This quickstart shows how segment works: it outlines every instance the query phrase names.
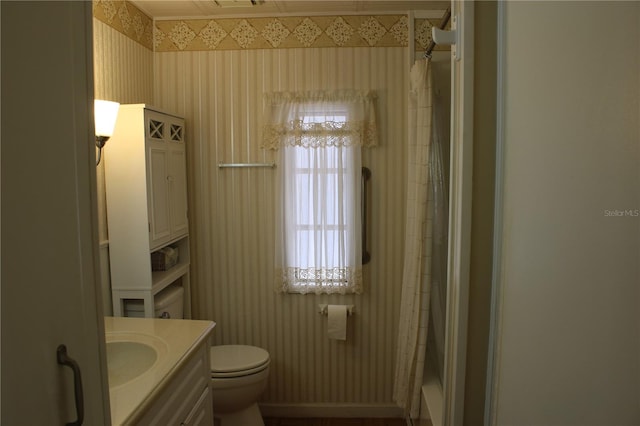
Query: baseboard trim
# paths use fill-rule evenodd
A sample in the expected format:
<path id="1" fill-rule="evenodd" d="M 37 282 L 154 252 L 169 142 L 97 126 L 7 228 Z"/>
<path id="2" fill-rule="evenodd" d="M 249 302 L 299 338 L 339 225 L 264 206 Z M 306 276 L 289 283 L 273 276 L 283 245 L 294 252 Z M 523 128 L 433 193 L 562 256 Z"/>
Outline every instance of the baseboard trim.
<path id="1" fill-rule="evenodd" d="M 266 403 L 258 403 L 263 417 L 305 417 L 312 418 L 316 417 L 327 418 L 402 418 L 403 414 L 402 410 L 395 405 L 361 404 L 288 404 Z"/>

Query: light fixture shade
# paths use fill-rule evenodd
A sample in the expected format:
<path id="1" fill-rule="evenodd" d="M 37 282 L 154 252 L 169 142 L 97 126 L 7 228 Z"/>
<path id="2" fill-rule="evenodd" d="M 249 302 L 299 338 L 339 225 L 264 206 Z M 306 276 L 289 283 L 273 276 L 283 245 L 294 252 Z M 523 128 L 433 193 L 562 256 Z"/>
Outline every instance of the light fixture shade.
<path id="1" fill-rule="evenodd" d="M 95 99 L 94 102 L 95 135 L 97 136 L 112 137 L 118 112 L 120 103 L 115 102 Z"/>

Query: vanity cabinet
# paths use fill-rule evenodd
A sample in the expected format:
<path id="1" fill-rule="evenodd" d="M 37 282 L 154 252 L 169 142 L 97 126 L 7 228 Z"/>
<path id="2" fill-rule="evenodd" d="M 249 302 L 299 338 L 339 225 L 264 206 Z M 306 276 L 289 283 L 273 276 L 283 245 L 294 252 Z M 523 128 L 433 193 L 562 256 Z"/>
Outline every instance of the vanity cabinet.
<path id="1" fill-rule="evenodd" d="M 155 353 L 151 363 L 146 370 L 139 367 L 150 358 L 138 355 L 133 351 L 116 356 L 118 350 L 127 350 L 128 346 L 117 346 L 111 354 L 107 353 L 107 368 L 110 380 L 109 396 L 112 425 L 160 426 L 169 425 L 212 426 L 214 421 L 211 388 L 210 350 L 212 334 L 215 326 L 215 322 L 198 320 L 173 320 L 141 318 L 105 317 L 105 338 L 108 345 L 118 342 L 136 342 L 150 346 Z M 128 381 L 115 381 L 110 378 L 120 378 L 131 370 L 138 371 L 137 375 L 131 374 Z M 123 362 L 126 358 L 129 362 Z"/>
<path id="2" fill-rule="evenodd" d="M 187 211 L 187 191 L 184 119 L 145 104 L 121 105 L 114 134 L 104 148 L 106 198 L 112 297 L 114 316 L 123 316 L 126 300 L 144 300 L 144 317 L 154 317 L 154 299 L 157 294 L 171 284 L 176 283 L 184 288 L 184 316 L 190 318 L 189 241 Z M 178 249 L 179 263 L 165 271 L 152 271 L 151 253 L 168 246 Z"/>
<path id="3" fill-rule="evenodd" d="M 213 425 L 213 411 L 210 387 L 209 346 L 202 343 L 196 353 L 177 371 L 172 379 L 148 408 L 145 413 L 136 424 L 141 425 L 168 425 L 209 426 Z"/>

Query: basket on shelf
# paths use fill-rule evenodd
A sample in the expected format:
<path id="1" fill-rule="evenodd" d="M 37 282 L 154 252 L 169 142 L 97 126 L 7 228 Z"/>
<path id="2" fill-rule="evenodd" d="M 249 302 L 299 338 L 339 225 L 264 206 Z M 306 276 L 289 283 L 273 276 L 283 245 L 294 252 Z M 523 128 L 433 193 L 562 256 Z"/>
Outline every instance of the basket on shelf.
<path id="1" fill-rule="evenodd" d="M 151 252 L 151 257 L 152 271 L 165 271 L 171 268 L 177 264 L 179 256 L 179 252 L 177 247 L 169 247 L 169 246 L 161 249 L 152 253 Z"/>

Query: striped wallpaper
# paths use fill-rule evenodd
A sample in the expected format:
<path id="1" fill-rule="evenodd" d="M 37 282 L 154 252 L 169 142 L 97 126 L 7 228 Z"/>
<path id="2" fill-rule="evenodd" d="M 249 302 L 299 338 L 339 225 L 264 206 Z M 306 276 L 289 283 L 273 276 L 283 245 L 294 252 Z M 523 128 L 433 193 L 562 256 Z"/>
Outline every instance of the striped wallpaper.
<path id="1" fill-rule="evenodd" d="M 273 357 L 269 386 L 262 399 L 263 412 L 275 414 L 332 414 L 327 410 L 362 409 L 358 415 L 396 413 L 392 393 L 401 281 L 404 220 L 408 70 L 407 47 L 342 47 L 154 52 L 101 20 L 94 19 L 95 97 L 127 103 L 149 103 L 185 116 L 187 121 L 190 219 L 192 242 L 192 269 L 193 317 L 215 320 L 218 324 L 214 333 L 215 344 L 242 343 L 265 347 Z M 363 161 L 373 171 L 369 245 L 373 259 L 365 268 L 365 293 L 357 296 L 282 295 L 272 291 L 273 213 L 274 172 L 270 169 L 217 169 L 219 162 L 274 162 L 273 153 L 258 149 L 263 92 L 275 90 L 306 90 L 339 88 L 372 89 L 378 93 L 378 115 L 381 131 L 381 146 L 365 151 Z M 355 304 L 356 315 L 349 318 L 347 342 L 327 340 L 327 319 L 316 312 L 318 303 Z M 103 245 L 105 315 L 111 312 L 108 278 L 108 250 Z M 108 239 L 104 208 L 104 179 L 100 179 L 98 189 L 102 204 L 100 211 L 100 241 Z"/>
<path id="2" fill-rule="evenodd" d="M 94 47 L 94 91 L 97 98 L 112 100 L 116 100 L 122 103 L 151 102 L 153 93 L 153 52 L 124 35 L 98 20 L 94 18 L 93 23 Z"/>
<path id="3" fill-rule="evenodd" d="M 215 344 L 251 344 L 266 348 L 272 356 L 271 376 L 263 401 L 265 405 L 286 406 L 312 404 L 393 407 L 392 394 L 395 351 L 399 312 L 404 222 L 408 60 L 406 47 L 380 48 L 329 48 L 155 53 L 154 98 L 156 104 L 187 117 L 190 222 L 192 239 L 192 284 L 194 317 L 215 320 L 218 324 L 214 333 Z M 258 149 L 262 111 L 262 94 L 269 91 L 331 89 L 338 88 L 371 89 L 378 93 L 378 115 L 381 131 L 381 146 L 366 151 L 362 162 L 373 171 L 370 242 L 372 261 L 365 268 L 365 293 L 358 296 L 329 296 L 277 294 L 273 291 L 272 257 L 274 240 L 274 171 L 270 169 L 218 169 L 217 164 L 227 162 L 273 162 L 273 153 Z M 356 314 L 349 319 L 347 342 L 327 340 L 327 319 L 316 312 L 318 303 L 355 304 Z"/>
<path id="4" fill-rule="evenodd" d="M 94 64 L 94 95 L 96 99 L 101 99 L 115 101 L 122 103 L 153 103 L 153 52 L 108 25 L 94 18 L 93 22 Z M 100 257 L 101 261 L 103 310 L 105 315 L 110 315 L 112 311 L 109 275 L 108 242 L 108 232 L 107 227 L 104 170 L 104 161 L 97 167 L 98 197 L 99 239 L 101 243 Z"/>

